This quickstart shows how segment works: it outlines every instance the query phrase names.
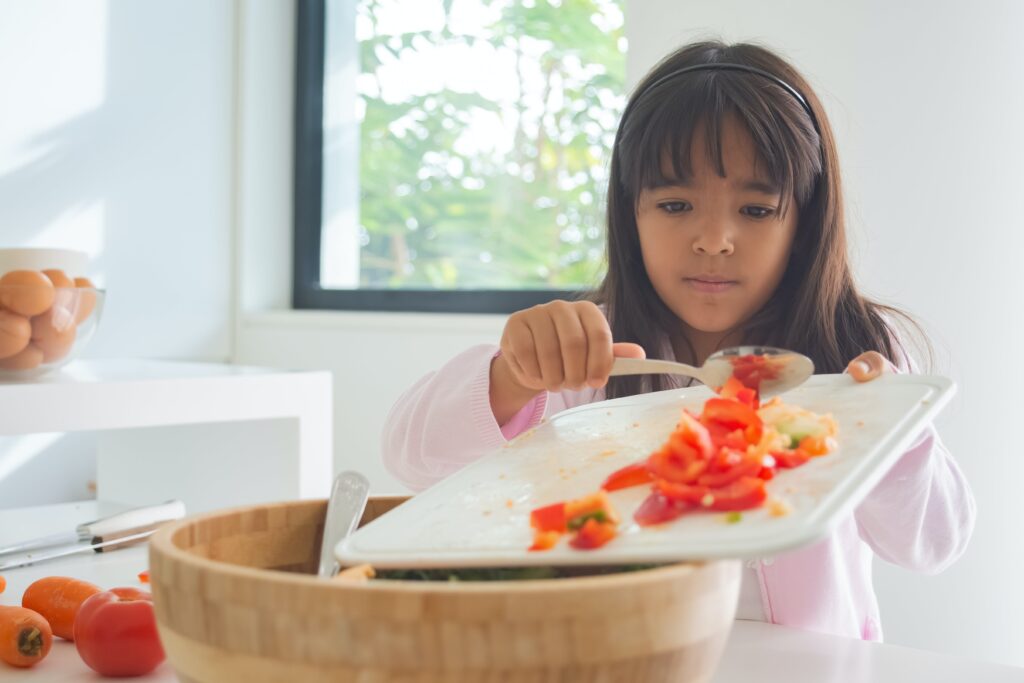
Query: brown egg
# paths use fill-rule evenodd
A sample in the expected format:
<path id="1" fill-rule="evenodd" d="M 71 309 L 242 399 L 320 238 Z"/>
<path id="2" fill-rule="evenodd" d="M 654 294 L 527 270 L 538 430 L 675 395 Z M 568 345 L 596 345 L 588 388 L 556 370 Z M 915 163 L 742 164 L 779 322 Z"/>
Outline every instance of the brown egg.
<path id="1" fill-rule="evenodd" d="M 31 342 L 43 351 L 43 362 L 49 363 L 62 358 L 67 355 L 74 343 L 76 336 L 76 330 L 74 317 L 70 311 L 55 306 L 40 316 L 36 316 L 31 319 Z"/>
<path id="2" fill-rule="evenodd" d="M 8 358 L 0 359 L 0 369 L 5 370 L 23 370 L 37 367 L 43 363 L 43 351 L 30 342 L 20 353 Z"/>
<path id="3" fill-rule="evenodd" d="M 43 313 L 53 305 L 55 294 L 55 290 L 49 278 L 40 271 L 24 270 L 9 271 L 0 278 L 0 305 L 12 312 L 29 317 Z"/>
<path id="4" fill-rule="evenodd" d="M 68 288 L 76 286 L 74 280 L 68 276 L 64 271 L 57 269 L 49 269 L 41 271 L 50 280 L 54 287 L 61 288 Z"/>
<path id="5" fill-rule="evenodd" d="M 89 317 L 92 313 L 96 304 L 96 293 L 90 290 L 96 289 L 94 285 L 88 278 L 80 277 L 75 277 L 74 282 L 75 286 L 83 290 L 78 293 L 75 311 L 76 322 L 80 323 Z"/>
<path id="6" fill-rule="evenodd" d="M 5 311 L 0 311 L 0 359 L 8 358 L 19 353 L 28 345 L 31 334 L 31 325 L 26 317 Z"/>

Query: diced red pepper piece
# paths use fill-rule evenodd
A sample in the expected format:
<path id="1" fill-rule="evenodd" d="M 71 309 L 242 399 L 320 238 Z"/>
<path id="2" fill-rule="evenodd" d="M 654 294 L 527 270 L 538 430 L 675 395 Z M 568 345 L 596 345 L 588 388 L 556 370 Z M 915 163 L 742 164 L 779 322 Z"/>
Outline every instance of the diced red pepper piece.
<path id="1" fill-rule="evenodd" d="M 648 483 L 654 480 L 654 477 L 650 471 L 646 462 L 639 462 L 622 468 L 609 475 L 601 485 L 601 488 L 607 491 L 612 491 L 631 487 Z"/>
<path id="2" fill-rule="evenodd" d="M 618 518 L 610 503 L 606 491 L 601 490 L 597 492 L 565 503 L 565 518 L 567 525 L 571 525 L 573 520 L 599 512 L 604 513 L 606 520 L 617 524 Z"/>
<path id="3" fill-rule="evenodd" d="M 723 386 L 716 392 L 723 398 L 732 399 L 756 409 L 758 408 L 760 403 L 757 389 L 745 386 L 741 381 L 732 375 Z"/>
<path id="4" fill-rule="evenodd" d="M 567 526 L 566 503 L 560 502 L 540 508 L 531 511 L 530 518 L 531 527 L 538 532 L 552 532 L 565 533 Z"/>
<path id="5" fill-rule="evenodd" d="M 675 503 L 680 503 L 692 505 L 699 505 L 704 498 L 711 490 L 706 486 L 698 485 L 679 484 L 663 480 L 658 480 L 654 486 L 656 492 L 661 494 Z"/>
<path id="6" fill-rule="evenodd" d="M 550 549 L 556 545 L 562 534 L 556 531 L 537 531 L 534 535 L 534 543 L 527 549 L 530 551 L 542 551 Z"/>
<path id="7" fill-rule="evenodd" d="M 598 522 L 596 519 L 588 519 L 580 529 L 570 541 L 571 546 L 577 549 L 594 549 L 603 546 L 617 535 L 616 524 Z"/>
<path id="8" fill-rule="evenodd" d="M 679 517 L 689 508 L 688 504 L 671 500 L 659 492 L 655 491 L 644 500 L 634 513 L 634 519 L 640 526 L 649 526 L 673 520 Z"/>
<path id="9" fill-rule="evenodd" d="M 663 448 L 657 451 L 648 458 L 647 467 L 654 477 L 678 483 L 689 483 L 694 481 L 708 468 L 708 463 L 704 460 L 686 460 L 675 453 L 669 448 Z"/>
<path id="10" fill-rule="evenodd" d="M 763 432 L 763 425 L 762 421 L 754 409 L 747 405 L 731 399 L 713 398 L 706 402 L 700 420 L 707 425 L 717 424 L 731 432 L 738 429 L 742 430 L 748 444 L 755 444 L 759 442 Z"/>
<path id="11" fill-rule="evenodd" d="M 806 436 L 800 442 L 798 446 L 798 450 L 802 451 L 813 457 L 824 455 L 829 452 L 829 447 L 825 437 L 813 436 Z"/>
<path id="12" fill-rule="evenodd" d="M 733 358 L 731 362 L 733 366 L 733 377 L 745 386 L 760 392 L 761 383 L 766 380 L 777 379 L 779 372 L 779 365 L 769 356 L 750 354 Z"/>
<path id="13" fill-rule="evenodd" d="M 807 462 L 811 456 L 801 449 L 787 449 L 780 451 L 773 451 L 771 454 L 775 460 L 778 467 L 786 469 L 797 467 Z"/>
<path id="14" fill-rule="evenodd" d="M 711 503 L 708 507 L 713 510 L 722 511 L 744 510 L 759 506 L 767 497 L 764 480 L 757 477 L 743 477 L 725 487 L 712 490 L 710 494 L 712 498 Z"/>
<path id="15" fill-rule="evenodd" d="M 715 451 L 710 434 L 704 424 L 684 410 L 679 423 L 669 438 L 669 445 L 677 455 L 690 459 L 709 459 Z"/>
<path id="16" fill-rule="evenodd" d="M 736 464 L 722 471 L 705 473 L 697 479 L 697 484 L 713 488 L 723 487 L 742 477 L 757 477 L 763 467 L 762 459 L 749 456 L 743 453 L 738 453 L 739 457 Z"/>

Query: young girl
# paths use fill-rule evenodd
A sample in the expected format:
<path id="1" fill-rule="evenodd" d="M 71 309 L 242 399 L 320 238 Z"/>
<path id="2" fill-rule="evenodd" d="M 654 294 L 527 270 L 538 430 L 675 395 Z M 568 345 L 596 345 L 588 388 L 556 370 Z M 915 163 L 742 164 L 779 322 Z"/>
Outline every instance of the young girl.
<path id="1" fill-rule="evenodd" d="M 593 301 L 555 301 L 510 315 L 499 346 L 485 345 L 469 349 L 407 390 L 390 413 L 383 434 L 383 460 L 394 475 L 416 491 L 427 487 L 554 413 L 583 403 L 672 387 L 670 376 L 608 377 L 614 356 L 651 356 L 699 365 L 718 348 L 743 344 L 775 345 L 807 354 L 821 373 L 847 372 L 859 382 L 913 366 L 893 322 L 899 311 L 866 300 L 856 289 L 847 259 L 841 186 L 835 142 L 820 101 L 793 67 L 763 47 L 708 42 L 685 46 L 662 61 L 639 83 L 622 116 L 612 154 L 608 199 L 608 271 Z M 737 617 L 871 640 L 882 640 L 871 570 L 873 554 L 908 569 L 935 574 L 953 563 L 963 552 L 973 528 L 976 507 L 967 483 L 932 427 L 927 428 L 851 516 L 823 541 L 779 556 L 745 563 Z"/>

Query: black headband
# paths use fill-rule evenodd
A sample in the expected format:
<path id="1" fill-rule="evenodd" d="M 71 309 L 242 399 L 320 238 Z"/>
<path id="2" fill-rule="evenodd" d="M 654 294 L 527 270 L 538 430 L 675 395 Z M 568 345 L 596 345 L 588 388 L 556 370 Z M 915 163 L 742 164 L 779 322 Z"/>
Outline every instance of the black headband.
<path id="1" fill-rule="evenodd" d="M 759 68 L 737 63 L 705 63 L 681 68 L 669 73 L 646 86 L 641 92 L 645 93 L 650 91 L 670 80 L 684 74 L 700 71 L 739 71 L 754 74 L 768 79 L 781 87 L 796 99 L 808 115 L 816 132 L 820 135 L 820 130 L 817 119 L 812 109 L 806 100 L 795 88 L 776 76 Z M 627 106 L 621 118 L 624 122 L 631 107 Z M 640 99 L 640 93 L 631 100 L 631 105 Z"/>

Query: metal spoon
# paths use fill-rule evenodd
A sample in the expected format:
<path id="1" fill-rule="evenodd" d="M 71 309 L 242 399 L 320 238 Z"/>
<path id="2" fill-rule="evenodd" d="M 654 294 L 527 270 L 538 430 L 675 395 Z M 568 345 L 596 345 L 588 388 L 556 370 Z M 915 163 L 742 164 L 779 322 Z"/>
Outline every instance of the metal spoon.
<path id="1" fill-rule="evenodd" d="M 677 362 L 651 359 L 615 358 L 611 376 L 650 374 L 676 374 L 692 377 L 715 390 L 724 385 L 730 376 L 736 375 L 744 384 L 758 390 L 762 397 L 780 394 L 801 384 L 814 374 L 814 365 L 810 358 L 797 352 L 770 347 L 752 346 L 740 346 L 723 349 L 711 355 L 700 368 Z"/>
<path id="2" fill-rule="evenodd" d="M 334 555 L 334 550 L 337 544 L 357 527 L 363 515 L 369 492 L 369 482 L 362 474 L 352 471 L 346 471 L 339 474 L 334 481 L 326 512 L 318 572 L 319 578 L 332 578 L 338 571 L 339 565 Z"/>

